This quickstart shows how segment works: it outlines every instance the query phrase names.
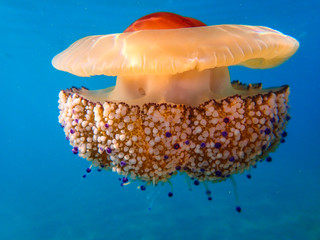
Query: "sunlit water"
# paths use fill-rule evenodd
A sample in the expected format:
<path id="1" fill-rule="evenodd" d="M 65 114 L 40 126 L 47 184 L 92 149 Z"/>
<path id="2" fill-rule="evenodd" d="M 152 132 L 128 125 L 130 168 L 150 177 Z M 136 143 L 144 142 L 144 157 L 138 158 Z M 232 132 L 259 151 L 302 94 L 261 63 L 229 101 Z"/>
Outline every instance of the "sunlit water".
<path id="1" fill-rule="evenodd" d="M 0 187 L 0 240 L 73 239 L 90 239 L 94 240 L 111 239 L 240 239 L 320 239 L 320 171 L 319 138 L 320 132 L 319 119 L 320 115 L 319 94 L 319 17 L 320 6 L 318 1 L 286 1 L 282 0 L 260 1 L 145 1 L 36 1 L 0 0 L 0 7 L 0 47 L 0 85 L 1 93 L 0 134 L 0 158 L 1 164 Z M 196 18 L 210 25 L 226 23 L 232 23 L 269 26 L 298 39 L 302 45 L 295 56 L 280 67 L 268 70 L 254 70 L 238 67 L 230 68 L 231 78 L 247 82 L 262 82 L 266 87 L 287 84 L 291 86 L 290 104 L 292 117 L 287 128 L 288 136 L 286 140 L 272 156 L 274 161 L 259 163 L 258 168 L 251 171 L 252 179 L 247 179 L 245 175 L 234 176 L 242 210 L 240 214 L 235 211 L 236 201 L 231 180 L 210 186 L 213 193 L 213 202 L 206 199 L 203 186 L 195 187 L 190 192 L 183 176 L 177 177 L 173 180 L 174 197 L 168 199 L 167 194 L 171 189 L 169 185 L 153 189 L 149 186 L 145 192 L 138 190 L 136 182 L 122 188 L 116 174 L 109 172 L 99 172 L 95 170 L 85 179 L 81 178 L 89 163 L 73 154 L 57 119 L 58 114 L 57 103 L 59 90 L 74 86 L 85 86 L 91 89 L 97 89 L 114 85 L 115 79 L 104 77 L 80 78 L 54 69 L 51 65 L 52 57 L 78 39 L 88 35 L 114 33 L 122 31 L 137 18 L 156 11 L 169 11 Z"/>

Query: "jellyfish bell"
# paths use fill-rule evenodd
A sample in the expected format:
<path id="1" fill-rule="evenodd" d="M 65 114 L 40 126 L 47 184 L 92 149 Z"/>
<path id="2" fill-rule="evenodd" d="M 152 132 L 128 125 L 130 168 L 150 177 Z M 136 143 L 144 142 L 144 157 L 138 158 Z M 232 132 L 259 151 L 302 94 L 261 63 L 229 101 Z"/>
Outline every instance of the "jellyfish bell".
<path id="1" fill-rule="evenodd" d="M 288 120 L 288 104 L 289 86 L 262 89 L 261 84 L 251 84 L 247 85 L 236 82 L 230 83 L 229 66 L 240 65 L 252 68 L 271 68 L 279 65 L 291 57 L 298 48 L 299 44 L 295 39 L 267 27 L 238 25 L 226 25 L 208 26 L 197 20 L 169 13 L 155 13 L 141 18 L 131 25 L 123 33 L 106 35 L 90 36 L 79 40 L 54 58 L 52 62 L 55 68 L 83 77 L 98 75 L 117 76 L 116 86 L 100 90 L 91 91 L 85 88 L 73 88 L 61 91 L 59 95 L 60 122 L 73 148 L 73 152 L 107 170 L 112 170 L 122 175 L 155 184 L 168 181 L 178 170 L 199 181 L 220 181 L 233 174 L 249 169 L 275 149 L 282 139 L 284 130 Z"/>
<path id="2" fill-rule="evenodd" d="M 164 103 L 185 104 L 191 106 L 196 106 L 211 99 L 222 99 L 228 96 L 248 94 L 249 92 L 239 92 L 231 86 L 229 74 L 227 67 L 233 65 L 242 65 L 254 68 L 265 68 L 277 66 L 283 62 L 295 52 L 298 46 L 295 40 L 276 31 L 267 28 L 235 25 L 227 25 L 158 30 L 150 30 L 151 23 L 146 30 L 138 30 L 138 32 L 130 32 L 119 34 L 88 37 L 80 40 L 53 59 L 53 64 L 57 69 L 64 70 L 79 76 L 105 75 L 118 76 L 115 88 L 93 93 L 98 101 L 122 101 L 132 105 L 142 105 L 146 103 Z M 161 25 L 161 28 L 172 26 L 171 22 Z M 137 24 L 141 29 L 145 25 Z M 129 26 L 130 31 L 133 27 Z"/>

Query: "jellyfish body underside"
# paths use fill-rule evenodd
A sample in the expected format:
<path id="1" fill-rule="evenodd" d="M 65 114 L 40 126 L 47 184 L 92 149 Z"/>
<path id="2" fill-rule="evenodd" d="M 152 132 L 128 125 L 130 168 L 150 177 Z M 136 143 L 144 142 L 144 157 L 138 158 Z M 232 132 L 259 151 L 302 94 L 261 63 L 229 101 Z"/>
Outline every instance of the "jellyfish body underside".
<path id="1" fill-rule="evenodd" d="M 123 103 L 105 102 L 91 102 L 81 96 L 78 92 L 89 91 L 85 89 L 72 89 L 60 92 L 59 108 L 60 112 L 59 120 L 62 125 L 71 145 L 76 148 L 80 156 L 92 161 L 94 165 L 115 171 L 122 175 L 129 176 L 150 182 L 166 181 L 178 170 L 186 173 L 191 177 L 204 181 L 217 181 L 225 179 L 229 175 L 248 169 L 262 159 L 279 144 L 288 117 L 287 113 L 289 88 L 285 86 L 276 91 L 243 98 L 237 95 L 224 99 L 220 102 L 210 100 L 196 107 L 188 107 L 184 105 L 160 104 L 151 103 L 140 106 Z"/>

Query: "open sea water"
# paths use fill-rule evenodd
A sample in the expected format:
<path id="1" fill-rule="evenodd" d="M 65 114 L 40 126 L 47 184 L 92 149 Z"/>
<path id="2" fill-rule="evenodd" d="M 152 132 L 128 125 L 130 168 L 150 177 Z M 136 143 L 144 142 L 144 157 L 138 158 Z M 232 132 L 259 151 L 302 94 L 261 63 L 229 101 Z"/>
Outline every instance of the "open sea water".
<path id="1" fill-rule="evenodd" d="M 177 239 L 190 240 L 195 239 L 292 240 L 296 239 L 315 240 L 320 239 L 320 97 L 319 29 L 320 2 L 315 0 L 222 1 L 212 0 L 203 1 L 177 0 L 148 1 L 144 0 L 123 1 L 97 0 L 25 0 L 0 0 L 0 85 L 1 95 L 0 126 L 0 240 L 88 240 L 135 239 L 148 240 Z M 142 16 L 156 11 L 168 11 L 198 19 L 209 25 L 230 23 L 268 26 L 296 38 L 301 43 L 298 52 L 288 61 L 279 67 L 266 70 L 254 70 L 242 67 L 230 67 L 231 79 L 238 79 L 245 83 L 262 82 L 265 87 L 289 84 L 291 88 L 290 103 L 290 120 L 287 128 L 288 136 L 285 143 L 280 145 L 276 152 L 271 154 L 273 159 L 271 163 L 263 162 L 251 171 L 252 179 L 247 179 L 246 174 L 236 175 L 235 179 L 242 213 L 235 212 L 236 201 L 233 186 L 230 180 L 211 186 L 213 201 L 207 201 L 203 186 L 193 187 L 191 192 L 183 176 L 174 177 L 173 182 L 174 196 L 168 199 L 167 194 L 171 189 L 169 185 L 155 188 L 149 187 L 144 191 L 137 190 L 138 182 L 121 188 L 117 174 L 110 172 L 93 170 L 86 179 L 81 178 L 90 163 L 73 154 L 58 121 L 58 94 L 60 90 L 75 86 L 85 86 L 91 89 L 99 89 L 114 85 L 116 79 L 106 76 L 82 78 L 54 69 L 51 64 L 51 59 L 75 41 L 85 36 L 121 32 L 131 23 Z"/>

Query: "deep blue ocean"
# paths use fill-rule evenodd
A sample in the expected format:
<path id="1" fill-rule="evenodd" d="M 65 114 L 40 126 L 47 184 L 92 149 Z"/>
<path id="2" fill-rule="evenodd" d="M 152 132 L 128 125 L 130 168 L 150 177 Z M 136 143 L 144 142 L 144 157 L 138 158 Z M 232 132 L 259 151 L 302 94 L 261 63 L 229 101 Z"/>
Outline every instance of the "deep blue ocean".
<path id="1" fill-rule="evenodd" d="M 0 129 L 0 240 L 84 240 L 129 239 L 150 240 L 173 239 L 191 240 L 195 239 L 292 240 L 320 240 L 320 65 L 319 61 L 320 47 L 320 2 L 315 0 L 221 1 L 159 0 L 155 1 L 139 0 L 128 1 L 92 0 L 0 0 L 0 86 L 1 94 Z M 271 154 L 273 161 L 259 163 L 257 168 L 251 171 L 252 179 L 248 179 L 244 173 L 234 176 L 240 201 L 236 201 L 233 186 L 230 180 L 210 186 L 213 196 L 212 202 L 207 200 L 203 186 L 195 187 L 190 191 L 183 175 L 173 178 L 174 197 L 168 198 L 169 185 L 147 188 L 146 192 L 137 189 L 138 183 L 133 183 L 121 188 L 117 173 L 92 171 L 86 179 L 82 177 L 90 163 L 74 154 L 58 121 L 58 95 L 60 90 L 75 86 L 85 86 L 91 89 L 101 89 L 115 84 L 115 78 L 105 76 L 82 78 L 54 69 L 51 64 L 52 58 L 75 41 L 86 36 L 121 32 L 131 23 L 144 15 L 158 11 L 167 11 L 198 19 L 209 25 L 222 24 L 243 24 L 268 26 L 296 38 L 300 43 L 300 48 L 292 58 L 279 67 L 265 70 L 254 70 L 242 67 L 230 67 L 231 78 L 247 83 L 262 82 L 265 87 L 289 84 L 291 88 L 290 103 L 290 114 L 292 118 L 287 127 L 288 136 L 285 143 L 280 145 L 276 152 Z M 241 204 L 242 212 L 234 211 L 237 204 Z"/>

